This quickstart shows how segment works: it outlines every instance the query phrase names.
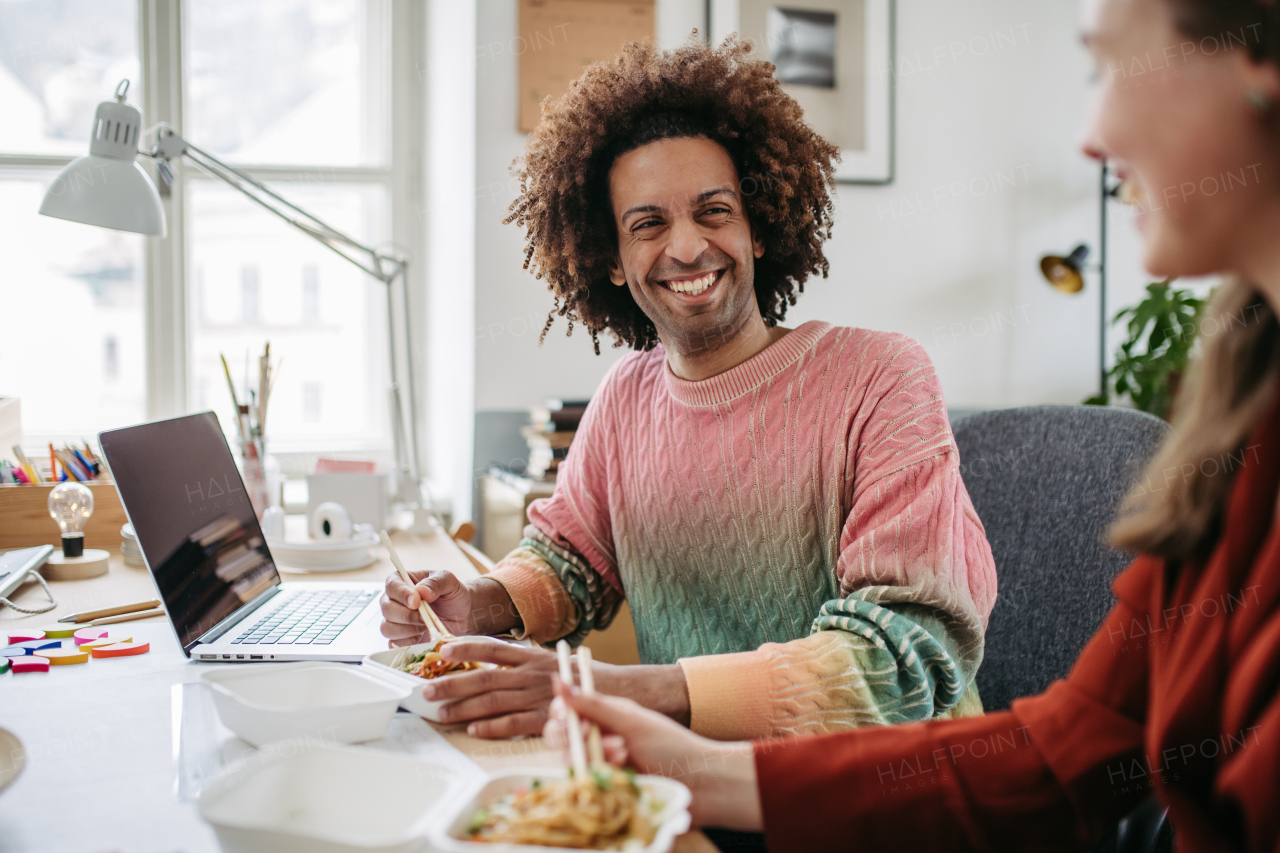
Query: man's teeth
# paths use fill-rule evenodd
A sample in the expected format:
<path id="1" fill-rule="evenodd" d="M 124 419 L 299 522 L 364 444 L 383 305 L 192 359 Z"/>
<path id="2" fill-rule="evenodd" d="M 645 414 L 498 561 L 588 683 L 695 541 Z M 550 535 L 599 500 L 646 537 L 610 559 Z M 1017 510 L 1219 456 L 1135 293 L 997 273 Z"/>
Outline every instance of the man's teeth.
<path id="1" fill-rule="evenodd" d="M 669 280 L 665 282 L 666 286 L 673 291 L 697 295 L 709 288 L 716 280 L 718 272 L 714 271 L 695 279 L 687 280 Z"/>

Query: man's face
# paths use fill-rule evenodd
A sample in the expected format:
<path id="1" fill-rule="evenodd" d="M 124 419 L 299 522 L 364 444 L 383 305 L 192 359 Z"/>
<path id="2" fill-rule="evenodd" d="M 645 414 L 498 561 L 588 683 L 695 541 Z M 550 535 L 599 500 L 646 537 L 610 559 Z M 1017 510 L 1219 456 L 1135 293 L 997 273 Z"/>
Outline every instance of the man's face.
<path id="1" fill-rule="evenodd" d="M 609 174 L 610 196 L 618 236 L 619 256 L 609 276 L 616 286 L 627 285 L 636 302 L 655 325 L 664 345 L 689 356 L 715 350 L 736 335 L 759 312 L 753 288 L 754 259 L 763 256 L 764 245 L 753 237 L 740 194 L 739 177 L 728 153 L 717 143 L 704 138 L 677 138 L 657 141 L 628 152 L 616 160 Z"/>

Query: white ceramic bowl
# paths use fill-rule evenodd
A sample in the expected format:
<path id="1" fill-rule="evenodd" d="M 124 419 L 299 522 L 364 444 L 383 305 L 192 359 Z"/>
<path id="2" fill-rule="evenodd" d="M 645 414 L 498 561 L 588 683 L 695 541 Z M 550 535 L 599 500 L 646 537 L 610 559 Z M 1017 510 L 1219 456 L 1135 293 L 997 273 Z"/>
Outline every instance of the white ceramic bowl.
<path id="1" fill-rule="evenodd" d="M 543 769 L 515 769 L 494 774 L 487 780 L 474 781 L 449 808 L 429 824 L 428 833 L 433 849 L 455 853 L 543 853 L 566 848 L 469 841 L 467 827 L 476 811 L 491 804 L 535 779 L 561 779 L 567 777 L 567 769 Z M 665 777 L 642 775 L 636 777 L 636 782 L 664 805 L 655 817 L 658 829 L 653 841 L 636 853 L 668 853 L 676 837 L 690 830 L 691 818 L 688 810 L 691 800 L 691 791 L 682 783 Z"/>
<path id="2" fill-rule="evenodd" d="M 421 643 L 407 647 L 383 650 L 367 656 L 361 661 L 361 667 L 368 667 L 370 671 L 392 683 L 409 689 L 409 695 L 399 703 L 401 707 L 432 722 L 440 722 L 439 711 L 446 701 L 429 701 L 423 697 L 422 689 L 429 681 L 391 667 L 392 661 L 406 648 L 411 652 L 416 652 L 434 647 L 434 643 Z M 481 668 L 495 668 L 494 664 L 480 663 Z M 431 681 L 452 677 L 447 675 Z"/>
<path id="3" fill-rule="evenodd" d="M 426 824 L 444 819 L 445 807 L 457 795 L 458 777 L 442 766 L 381 750 L 346 747 L 313 747 L 288 757 L 252 763 L 212 783 L 198 799 L 200 816 L 212 825 L 223 853 L 414 853 L 427 850 Z"/>
<path id="4" fill-rule="evenodd" d="M 354 743 L 382 738 L 399 704 L 411 693 L 407 688 L 373 676 L 357 667 L 336 663 L 306 662 L 294 663 L 238 665 L 210 669 L 202 672 L 202 680 L 212 688 L 214 703 L 223 724 L 254 747 L 286 739 L 309 739 L 327 743 Z"/>

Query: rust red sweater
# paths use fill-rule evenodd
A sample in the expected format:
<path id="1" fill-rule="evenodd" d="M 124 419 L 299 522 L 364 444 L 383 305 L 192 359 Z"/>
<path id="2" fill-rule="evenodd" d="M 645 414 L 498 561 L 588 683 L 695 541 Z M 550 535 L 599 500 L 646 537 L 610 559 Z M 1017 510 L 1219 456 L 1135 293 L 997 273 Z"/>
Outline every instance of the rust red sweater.
<path id="1" fill-rule="evenodd" d="M 1280 474 L 1280 411 L 1277 407 L 1250 443 L 1260 445 L 1236 475 L 1221 540 L 1204 563 L 1173 566 L 1160 559 L 1140 556 L 1113 584 L 1118 603 L 1068 676 L 1041 695 L 1016 701 L 1011 711 L 970 718 L 758 744 L 756 762 L 770 851 L 778 852 L 865 849 L 927 850 L 1074 850 L 1100 835 L 1153 790 L 1169 808 L 1181 851 L 1280 851 L 1280 525 L 1274 523 Z"/>

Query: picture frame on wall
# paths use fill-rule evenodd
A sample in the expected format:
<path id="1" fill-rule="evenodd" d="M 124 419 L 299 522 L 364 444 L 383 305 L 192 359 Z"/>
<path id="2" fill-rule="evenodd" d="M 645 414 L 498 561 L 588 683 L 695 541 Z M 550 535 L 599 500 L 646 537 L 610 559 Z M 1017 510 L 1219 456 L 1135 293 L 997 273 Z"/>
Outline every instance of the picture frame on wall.
<path id="1" fill-rule="evenodd" d="M 840 182 L 880 184 L 891 183 L 894 175 L 894 0 L 711 0 L 709 28 L 714 45 L 735 32 L 753 43 L 762 56 L 772 62 L 784 90 L 799 103 L 811 128 L 840 148 L 841 158 L 835 177 Z"/>

